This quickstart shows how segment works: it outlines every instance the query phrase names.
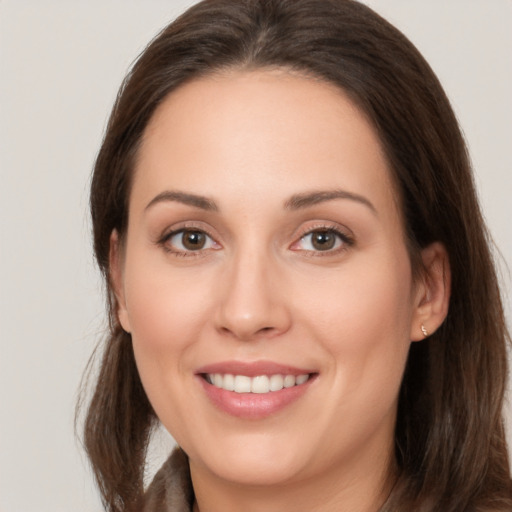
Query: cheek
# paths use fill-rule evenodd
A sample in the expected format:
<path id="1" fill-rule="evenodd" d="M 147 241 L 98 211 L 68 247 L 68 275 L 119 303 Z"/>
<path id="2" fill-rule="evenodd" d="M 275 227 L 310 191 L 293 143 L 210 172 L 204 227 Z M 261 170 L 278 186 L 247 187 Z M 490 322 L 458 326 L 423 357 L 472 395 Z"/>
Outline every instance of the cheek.
<path id="1" fill-rule="evenodd" d="M 193 364 L 193 347 L 199 336 L 210 306 L 206 302 L 208 295 L 205 291 L 205 277 L 190 272 L 178 272 L 165 263 L 165 257 L 143 254 L 136 254 L 134 250 L 132 260 L 127 260 L 125 268 L 125 289 L 127 313 L 130 320 L 133 347 L 138 370 L 148 397 L 159 416 L 172 415 L 172 410 L 180 400 L 185 399 L 188 390 L 185 384 L 190 377 Z"/>
<path id="2" fill-rule="evenodd" d="M 204 288 L 199 281 L 185 276 L 181 277 L 164 265 L 142 265 L 140 258 L 133 267 L 133 272 L 128 268 L 126 274 L 126 287 L 127 307 L 132 329 L 132 341 L 136 364 L 143 386 L 156 414 L 168 430 L 180 439 L 180 432 L 187 432 L 181 422 L 181 411 L 186 410 L 193 401 L 190 382 L 194 360 L 194 343 L 199 338 L 206 309 Z"/>
<path id="3" fill-rule="evenodd" d="M 412 314 L 411 275 L 408 257 L 405 253 L 399 258 L 393 253 L 388 257 L 360 259 L 352 265 L 340 269 L 335 278 L 327 282 L 321 282 L 310 294 L 312 298 L 302 312 L 305 318 L 309 318 L 309 329 L 316 332 L 316 338 L 320 339 L 333 361 L 343 388 L 359 392 L 370 386 L 387 386 L 395 390 L 399 385 L 410 343 L 409 337 Z"/>
<path id="4" fill-rule="evenodd" d="M 198 329 L 204 314 L 204 310 L 210 306 L 206 302 L 205 285 L 204 281 L 200 276 L 176 271 L 165 265 L 144 264 L 139 260 L 133 267 L 133 271 L 127 268 L 125 281 L 126 305 L 132 328 L 132 335 L 140 338 L 143 343 L 153 350 L 167 350 L 172 347 L 179 349 L 182 345 L 187 343 L 188 334 Z"/>
<path id="5" fill-rule="evenodd" d="M 302 312 L 309 320 L 308 329 L 322 345 L 330 363 L 327 367 L 330 385 L 324 401 L 333 405 L 328 408 L 319 407 L 315 413 L 323 422 L 334 441 L 330 449 L 337 443 L 345 449 L 364 446 L 377 432 L 392 433 L 396 416 L 397 399 L 410 344 L 409 327 L 411 316 L 411 279 L 407 260 L 393 264 L 393 260 L 384 259 L 379 265 L 373 260 L 373 265 L 351 266 L 349 273 L 340 272 L 336 279 L 318 289 L 325 300 L 310 301 L 308 311 Z"/>

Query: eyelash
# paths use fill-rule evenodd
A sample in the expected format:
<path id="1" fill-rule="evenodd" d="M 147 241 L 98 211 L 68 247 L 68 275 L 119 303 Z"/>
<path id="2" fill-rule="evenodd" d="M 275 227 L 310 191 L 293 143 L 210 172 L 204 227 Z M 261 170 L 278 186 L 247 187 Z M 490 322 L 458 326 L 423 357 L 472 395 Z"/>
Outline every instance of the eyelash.
<path id="1" fill-rule="evenodd" d="M 332 249 L 328 249 L 324 251 L 320 250 L 304 250 L 309 256 L 316 257 L 327 257 L 335 255 L 345 251 L 355 245 L 355 238 L 331 224 L 320 224 L 308 228 L 302 232 L 297 241 L 292 244 L 292 247 L 298 244 L 307 237 L 316 233 L 320 232 L 334 235 L 337 238 L 341 245 L 338 247 Z"/>
<path id="2" fill-rule="evenodd" d="M 158 245 L 162 246 L 166 252 L 178 257 L 197 257 L 204 256 L 205 251 L 216 250 L 218 248 L 207 248 L 205 249 L 201 248 L 197 250 L 181 250 L 172 248 L 169 244 L 170 240 L 177 235 L 188 233 L 196 233 L 205 235 L 211 242 L 220 246 L 209 232 L 202 227 L 191 225 L 189 226 L 184 226 L 166 233 L 157 241 Z"/>
<path id="3" fill-rule="evenodd" d="M 164 234 L 157 242 L 167 252 L 177 257 L 197 257 L 204 256 L 206 251 L 217 250 L 221 247 L 210 233 L 202 227 L 192 226 L 181 227 Z M 307 237 L 316 233 L 320 232 L 328 234 L 333 234 L 341 244 L 341 246 L 325 250 L 302 250 L 305 253 L 313 257 L 321 257 L 332 256 L 344 251 L 356 244 L 354 237 L 343 232 L 333 225 L 320 224 L 308 228 L 301 233 L 297 240 L 290 246 L 291 250 L 299 251 L 302 249 L 293 249 L 293 246 L 297 245 Z M 200 248 L 196 250 L 181 250 L 172 248 L 169 244 L 170 240 L 177 235 L 188 233 L 196 233 L 205 235 L 213 244 L 217 244 L 219 247 Z"/>

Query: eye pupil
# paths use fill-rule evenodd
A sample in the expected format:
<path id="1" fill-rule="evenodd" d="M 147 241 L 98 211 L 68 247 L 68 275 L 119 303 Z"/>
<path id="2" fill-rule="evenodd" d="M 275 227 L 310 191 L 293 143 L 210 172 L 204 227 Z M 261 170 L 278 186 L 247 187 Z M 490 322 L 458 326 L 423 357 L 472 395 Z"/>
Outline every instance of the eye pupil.
<path id="1" fill-rule="evenodd" d="M 327 231 L 317 231 L 312 234 L 312 238 L 311 242 L 314 248 L 318 250 L 328 250 L 333 248 L 336 242 L 336 239 L 334 233 Z"/>
<path id="2" fill-rule="evenodd" d="M 206 238 L 205 234 L 199 231 L 185 231 L 182 236 L 182 243 L 185 248 L 189 250 L 199 250 L 204 247 L 206 242 Z"/>

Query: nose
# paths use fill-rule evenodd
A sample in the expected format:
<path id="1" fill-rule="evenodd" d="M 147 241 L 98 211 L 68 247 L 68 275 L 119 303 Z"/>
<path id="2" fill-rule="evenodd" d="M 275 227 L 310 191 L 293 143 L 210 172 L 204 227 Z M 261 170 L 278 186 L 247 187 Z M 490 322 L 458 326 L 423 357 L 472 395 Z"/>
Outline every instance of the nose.
<path id="1" fill-rule="evenodd" d="M 277 263 L 268 256 L 254 253 L 238 255 L 235 261 L 230 262 L 225 274 L 225 279 L 221 285 L 216 317 L 216 327 L 222 334 L 229 335 L 241 341 L 249 341 L 265 338 L 272 338 L 284 333 L 291 327 L 291 317 L 289 304 L 286 298 L 285 278 L 281 269 L 280 273 Z"/>

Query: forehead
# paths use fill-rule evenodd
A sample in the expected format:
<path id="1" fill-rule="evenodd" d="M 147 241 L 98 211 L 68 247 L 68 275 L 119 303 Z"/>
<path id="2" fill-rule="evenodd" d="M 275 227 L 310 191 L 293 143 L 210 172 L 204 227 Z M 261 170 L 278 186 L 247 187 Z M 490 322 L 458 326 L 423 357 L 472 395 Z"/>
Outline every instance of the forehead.
<path id="1" fill-rule="evenodd" d="M 239 195 L 245 190 L 256 196 L 274 197 L 276 191 L 292 194 L 307 189 L 342 188 L 352 192 L 369 194 L 378 203 L 390 202 L 396 207 L 391 177 L 380 141 L 371 124 L 345 93 L 335 86 L 316 79 L 283 70 L 258 70 L 254 71 L 232 71 L 195 80 L 172 92 L 157 109 L 146 129 L 138 156 L 134 180 L 134 201 L 143 196 L 146 200 L 168 188 L 177 188 L 208 196 L 217 193 Z"/>

